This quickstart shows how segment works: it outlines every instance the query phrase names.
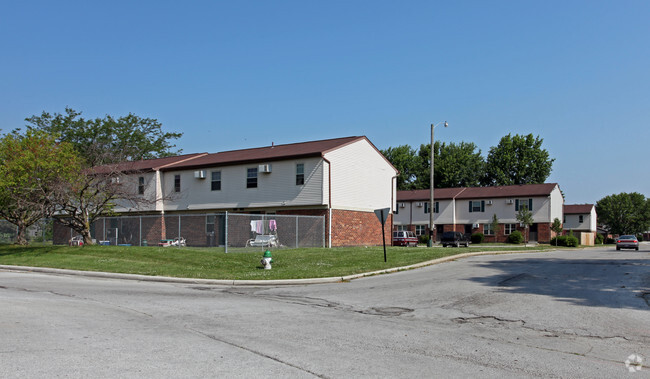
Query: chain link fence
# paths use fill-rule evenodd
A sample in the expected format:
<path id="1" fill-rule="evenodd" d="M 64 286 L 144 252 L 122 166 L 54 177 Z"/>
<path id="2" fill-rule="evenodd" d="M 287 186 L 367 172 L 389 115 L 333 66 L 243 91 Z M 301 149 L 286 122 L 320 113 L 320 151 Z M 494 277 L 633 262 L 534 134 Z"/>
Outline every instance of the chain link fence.
<path id="1" fill-rule="evenodd" d="M 326 247 L 325 216 L 315 216 L 262 214 L 241 214 L 225 212 L 225 213 L 136 216 L 105 217 L 99 219 L 91 225 L 91 235 L 99 245 L 146 246 L 166 246 L 223 247 L 227 252 L 231 251 L 275 248 Z M 73 230 L 58 224 L 54 228 L 54 244 L 67 244 L 78 234 Z"/>
<path id="2" fill-rule="evenodd" d="M 43 219 L 27 228 L 25 236 L 29 243 L 52 243 L 53 239 L 53 219 Z M 17 227 L 13 224 L 5 220 L 0 220 L 0 244 L 11 244 L 16 242 L 17 234 Z"/>

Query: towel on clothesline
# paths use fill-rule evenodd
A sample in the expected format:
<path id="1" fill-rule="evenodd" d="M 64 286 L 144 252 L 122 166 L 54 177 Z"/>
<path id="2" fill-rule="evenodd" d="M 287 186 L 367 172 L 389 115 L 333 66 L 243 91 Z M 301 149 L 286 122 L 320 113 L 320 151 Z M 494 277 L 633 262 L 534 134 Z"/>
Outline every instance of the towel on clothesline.
<path id="1" fill-rule="evenodd" d="M 277 229 L 277 227 L 276 220 L 269 220 L 269 227 L 270 231 L 276 231 Z"/>

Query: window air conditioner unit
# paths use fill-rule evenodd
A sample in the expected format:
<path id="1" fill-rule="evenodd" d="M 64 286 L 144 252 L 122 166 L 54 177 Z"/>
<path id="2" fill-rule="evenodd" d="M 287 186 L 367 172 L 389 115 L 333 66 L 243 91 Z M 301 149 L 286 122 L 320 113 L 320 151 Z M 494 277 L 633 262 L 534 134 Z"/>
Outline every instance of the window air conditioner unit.
<path id="1" fill-rule="evenodd" d="M 271 173 L 272 171 L 272 165 L 270 164 L 265 164 L 263 165 L 259 165 L 258 167 L 258 171 L 261 173 Z"/>
<path id="2" fill-rule="evenodd" d="M 422 207 L 423 205 L 423 203 L 421 202 L 419 202 L 417 203 L 416 204 L 417 207 Z"/>
<path id="3" fill-rule="evenodd" d="M 406 206 L 406 204 L 404 203 L 400 203 L 399 206 L 401 208 L 405 208 Z"/>
<path id="4" fill-rule="evenodd" d="M 205 179 L 206 175 L 206 174 L 205 170 L 194 171 L 194 177 L 198 179 Z"/>
<path id="5" fill-rule="evenodd" d="M 486 205 L 492 205 L 493 203 L 493 201 L 491 200 L 487 200 L 486 203 Z"/>
<path id="6" fill-rule="evenodd" d="M 507 199 L 506 202 L 506 204 L 513 204 L 514 202 L 514 200 L 512 199 Z"/>
<path id="7" fill-rule="evenodd" d="M 116 183 L 120 183 L 120 178 L 118 177 L 112 177 L 111 179 L 111 183 L 118 184 Z"/>
<path id="8" fill-rule="evenodd" d="M 474 229 L 478 229 L 479 228 L 479 224 L 477 223 L 475 223 L 472 225 Z"/>

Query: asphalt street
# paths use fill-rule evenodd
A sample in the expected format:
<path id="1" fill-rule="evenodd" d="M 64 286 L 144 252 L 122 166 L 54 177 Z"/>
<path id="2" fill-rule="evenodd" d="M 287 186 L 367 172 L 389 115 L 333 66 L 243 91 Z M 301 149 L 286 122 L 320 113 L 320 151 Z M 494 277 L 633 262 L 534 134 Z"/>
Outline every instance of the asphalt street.
<path id="1" fill-rule="evenodd" d="M 650 245 L 644 244 L 640 251 L 615 251 L 613 247 L 580 250 L 473 257 L 413 270 L 329 284 L 282 286 L 227 286 L 149 282 L 0 270 L 0 378 L 60 377 L 187 377 L 324 377 L 514 377 L 650 377 L 650 339 Z"/>

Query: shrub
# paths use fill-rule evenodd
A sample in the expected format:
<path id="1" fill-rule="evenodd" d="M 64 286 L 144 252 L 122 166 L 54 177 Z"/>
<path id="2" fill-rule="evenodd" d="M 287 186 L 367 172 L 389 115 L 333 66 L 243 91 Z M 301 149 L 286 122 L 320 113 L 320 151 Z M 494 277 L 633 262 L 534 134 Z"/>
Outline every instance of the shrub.
<path id="1" fill-rule="evenodd" d="M 485 237 L 483 233 L 475 233 L 471 235 L 471 243 L 474 244 L 481 244 L 484 240 Z"/>
<path id="2" fill-rule="evenodd" d="M 617 241 L 613 238 L 607 238 L 605 243 L 608 244 L 615 244 L 616 242 Z"/>
<path id="3" fill-rule="evenodd" d="M 428 234 L 421 234 L 423 235 L 419 235 L 418 238 L 419 243 L 422 244 L 427 245 L 430 239 Z"/>
<path id="4" fill-rule="evenodd" d="M 554 237 L 550 242 L 551 245 L 555 246 L 557 240 L 557 246 L 572 247 L 577 247 L 579 244 L 578 238 L 572 235 L 561 235 L 563 236 Z"/>
<path id="5" fill-rule="evenodd" d="M 578 238 L 572 235 L 568 235 L 566 241 L 566 246 L 569 247 L 578 247 L 579 245 L 579 243 Z"/>
<path id="6" fill-rule="evenodd" d="M 508 237 L 508 242 L 514 244 L 520 244 L 522 243 L 524 239 L 522 233 L 519 231 L 513 231 Z"/>
<path id="7" fill-rule="evenodd" d="M 604 242 L 604 238 L 602 234 L 596 234 L 595 240 L 595 244 L 603 244 Z"/>
<path id="8" fill-rule="evenodd" d="M 643 234 L 639 234 L 636 236 L 638 241 L 641 242 L 644 240 Z"/>

